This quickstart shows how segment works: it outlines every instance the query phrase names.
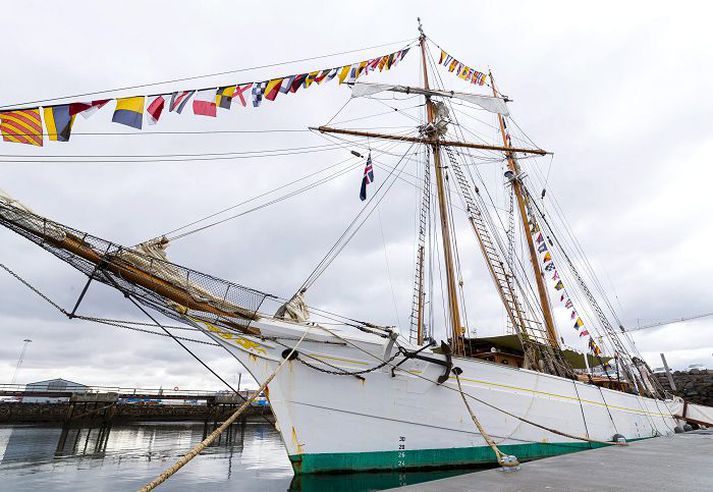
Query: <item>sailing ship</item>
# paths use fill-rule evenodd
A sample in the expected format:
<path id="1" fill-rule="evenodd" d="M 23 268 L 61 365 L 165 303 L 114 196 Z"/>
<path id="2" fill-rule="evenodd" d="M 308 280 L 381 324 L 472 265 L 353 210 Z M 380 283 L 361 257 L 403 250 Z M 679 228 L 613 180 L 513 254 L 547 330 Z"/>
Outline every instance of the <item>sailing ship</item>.
<path id="1" fill-rule="evenodd" d="M 92 281 L 110 285 L 147 312 L 153 311 L 200 331 L 228 352 L 261 384 L 288 358 L 287 365 L 265 389 L 295 474 L 453 467 L 517 460 L 521 461 L 673 433 L 678 423 L 672 411 L 680 404 L 664 392 L 622 330 L 610 318 L 538 204 L 521 162 L 525 157 L 549 154 L 534 146 L 514 145 L 509 129 L 508 98 L 498 91 L 491 73 L 486 81 L 491 93 L 480 94 L 432 88 L 427 39 L 419 25 L 420 87 L 356 82 L 352 84 L 353 97 L 390 93 L 422 97 L 427 111 L 414 136 L 327 126 L 314 128 L 320 133 L 419 146 L 427 162 L 421 174 L 412 311 L 409 326 L 391 327 L 349 318 L 308 306 L 304 301 L 311 283 L 353 235 L 358 225 L 350 225 L 312 276 L 273 315 L 262 310 L 268 294 L 170 262 L 166 255 L 167 239 L 159 238 L 134 246 L 122 246 L 43 217 L 8 196 L 0 195 L 0 223 L 85 273 L 88 279 L 77 306 Z M 454 228 L 455 208 L 459 208 L 473 234 L 506 317 L 507 335 L 488 337 L 469 336 Z M 563 345 L 553 310 L 547 281 L 554 275 L 569 278 L 567 302 L 577 293 L 579 313 L 572 311 L 576 329 L 580 329 L 584 310 L 588 311 L 589 354 L 579 354 Z M 505 232 L 470 170 L 475 152 L 486 152 L 504 167 L 503 182 L 511 203 Z M 472 103 L 496 116 L 499 142 L 468 141 L 452 117 L 452 102 Z M 442 267 L 445 314 L 440 322 L 428 313 L 434 309 L 432 281 L 435 261 Z M 512 252 L 516 233 L 521 241 L 525 262 Z M 437 344 L 439 322 L 448 334 Z M 556 284 L 557 295 L 565 302 L 563 283 Z M 554 253 L 559 270 L 550 267 Z"/>

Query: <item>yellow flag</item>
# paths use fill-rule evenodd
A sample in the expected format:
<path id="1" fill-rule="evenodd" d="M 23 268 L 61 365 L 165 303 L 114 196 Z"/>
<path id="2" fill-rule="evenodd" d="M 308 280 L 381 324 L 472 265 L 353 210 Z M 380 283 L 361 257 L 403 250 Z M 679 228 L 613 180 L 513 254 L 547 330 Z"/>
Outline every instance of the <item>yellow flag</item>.
<path id="1" fill-rule="evenodd" d="M 315 81 L 315 79 L 320 72 L 319 69 L 318 71 L 310 72 L 306 78 L 304 82 L 304 87 L 307 88 L 311 85 L 311 83 Z"/>
<path id="2" fill-rule="evenodd" d="M 267 82 L 264 94 L 265 99 L 272 101 L 276 98 L 283 80 L 283 78 L 279 78 L 277 79 L 273 79 Z"/>
<path id="3" fill-rule="evenodd" d="M 356 77 L 354 78 L 358 78 L 361 75 L 363 71 L 366 67 L 368 65 L 368 61 L 361 61 L 363 62 L 359 63 L 356 73 Z"/>
<path id="4" fill-rule="evenodd" d="M 342 84 L 346 78 L 349 73 L 351 66 L 352 65 L 344 65 L 339 72 L 338 77 L 339 84 Z"/>

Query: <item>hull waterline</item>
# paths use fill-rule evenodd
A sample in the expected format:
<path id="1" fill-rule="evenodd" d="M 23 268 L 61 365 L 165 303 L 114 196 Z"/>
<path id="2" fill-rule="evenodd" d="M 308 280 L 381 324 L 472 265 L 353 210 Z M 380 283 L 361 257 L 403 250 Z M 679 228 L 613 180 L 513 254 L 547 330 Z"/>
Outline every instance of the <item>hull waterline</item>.
<path id="1" fill-rule="evenodd" d="M 451 468 L 496 463 L 495 454 L 477 431 L 461 399 L 454 376 L 441 385 L 435 382 L 445 369 L 442 365 L 410 359 L 393 372 L 391 365 L 374 369 L 392 356 L 395 349 L 384 338 L 362 333 L 337 332 L 315 326 L 277 321 L 255 323 L 263 338 L 241 335 L 213 326 L 206 327 L 205 332 L 222 345 L 260 382 L 265 380 L 283 359 L 283 352 L 294 345 L 306 329 L 310 331 L 298 349 L 299 358 L 291 361 L 268 386 L 268 397 L 295 473 L 300 474 L 364 471 Z M 463 370 L 460 379 L 471 406 L 486 430 L 504 453 L 513 454 L 521 461 L 574 452 L 607 445 L 591 441 L 611 441 L 617 433 L 630 441 L 672 434 L 677 423 L 669 410 L 667 402 L 602 388 L 550 375 L 468 358 L 453 358 L 453 364 Z M 501 410 L 541 425 L 583 439 L 572 439 L 529 424 L 505 414 Z M 358 376 L 333 374 L 341 371 L 368 371 Z"/>

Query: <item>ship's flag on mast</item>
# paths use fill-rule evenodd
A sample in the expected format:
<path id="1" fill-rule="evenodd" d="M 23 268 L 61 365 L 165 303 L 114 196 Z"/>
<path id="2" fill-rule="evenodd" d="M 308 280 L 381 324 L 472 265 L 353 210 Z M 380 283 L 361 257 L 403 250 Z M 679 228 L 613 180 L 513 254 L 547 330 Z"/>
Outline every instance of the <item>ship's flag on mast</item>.
<path id="1" fill-rule="evenodd" d="M 354 83 L 358 77 L 360 73 L 360 64 L 358 63 L 354 63 L 356 64 L 351 65 L 348 72 L 348 75 L 346 79 L 346 83 Z M 340 76 L 341 78 L 341 73 Z"/>
<path id="2" fill-rule="evenodd" d="M 111 100 L 107 99 L 105 100 L 100 100 L 94 101 L 87 103 L 73 103 L 69 104 L 69 110 L 70 116 L 74 116 L 80 114 L 86 119 L 93 115 L 95 113 L 102 107 Z"/>
<path id="3" fill-rule="evenodd" d="M 396 65 L 399 62 L 404 59 L 406 55 L 410 49 L 410 47 L 403 50 L 399 51 L 396 55 L 393 63 L 392 66 Z"/>
<path id="4" fill-rule="evenodd" d="M 366 69 L 366 72 L 373 71 L 377 69 L 379 64 L 381 60 L 381 57 L 377 57 L 368 61 Z"/>
<path id="5" fill-rule="evenodd" d="M 362 201 L 366 200 L 367 196 L 367 185 L 374 181 L 374 176 L 372 163 L 371 158 L 371 154 L 369 153 L 366 163 L 364 171 L 364 175 L 362 181 L 360 191 L 360 200 Z"/>
<path id="6" fill-rule="evenodd" d="M 316 76 L 314 80 L 318 85 L 325 81 L 330 72 L 330 69 L 327 69 L 323 70 Z"/>
<path id="7" fill-rule="evenodd" d="M 269 81 L 265 81 L 261 82 L 254 82 L 252 89 L 252 102 L 254 107 L 258 107 L 261 103 L 263 98 L 266 87 Z"/>
<path id="8" fill-rule="evenodd" d="M 361 61 L 357 66 L 357 68 L 355 73 L 354 80 L 355 80 L 360 76 L 362 75 L 368 64 L 368 61 Z"/>
<path id="9" fill-rule="evenodd" d="M 197 92 L 193 100 L 193 108 L 194 114 L 215 117 L 217 116 L 216 101 L 216 89 L 205 89 Z"/>
<path id="10" fill-rule="evenodd" d="M 144 95 L 136 97 L 130 97 L 117 99 L 116 107 L 111 121 L 138 129 L 142 129 L 143 116 L 145 99 Z"/>
<path id="11" fill-rule="evenodd" d="M 163 110 L 165 106 L 165 101 L 164 96 L 160 95 L 153 98 L 146 110 L 147 114 L 147 121 L 149 125 L 155 125 L 159 120 Z"/>
<path id="12" fill-rule="evenodd" d="M 245 84 L 236 86 L 235 91 L 233 95 L 233 99 L 237 97 L 240 103 L 243 107 L 247 107 L 247 102 L 245 98 L 245 93 L 250 90 L 254 83 L 249 83 Z"/>
<path id="13" fill-rule="evenodd" d="M 339 67 L 335 68 L 332 68 L 329 72 L 326 79 L 327 82 L 331 81 L 338 73 L 339 71 Z"/>
<path id="14" fill-rule="evenodd" d="M 188 91 L 180 91 L 172 93 L 171 100 L 169 106 L 169 112 L 176 112 L 181 114 L 187 103 L 195 91 L 192 90 Z"/>
<path id="15" fill-rule="evenodd" d="M 65 142 L 69 141 L 72 126 L 74 122 L 75 116 L 70 114 L 70 105 L 61 105 L 57 106 L 44 107 L 44 115 L 45 125 L 47 129 L 48 136 L 51 141 L 56 141 Z"/>
<path id="16" fill-rule="evenodd" d="M 290 87 L 290 92 L 295 93 L 297 92 L 299 88 L 303 85 L 306 78 L 307 78 L 308 74 L 304 73 L 305 74 L 301 74 L 295 75 Z"/>
<path id="17" fill-rule="evenodd" d="M 232 101 L 237 86 L 233 85 L 218 88 L 216 95 L 216 105 L 221 108 L 226 109 L 230 109 Z"/>
<path id="18" fill-rule="evenodd" d="M 279 78 L 277 79 L 273 79 L 267 82 L 265 89 L 264 94 L 265 99 L 272 101 L 274 101 L 280 91 L 283 78 Z"/>
<path id="19" fill-rule="evenodd" d="M 296 76 L 294 75 L 287 77 L 283 78 L 281 83 L 280 85 L 279 92 L 280 92 L 284 94 L 291 92 L 291 88 Z"/>
<path id="20" fill-rule="evenodd" d="M 0 133 L 2 133 L 3 141 L 34 145 L 39 146 L 43 146 L 43 133 L 39 110 L 37 107 L 32 109 L 9 111 L 0 113 Z"/>
<path id="21" fill-rule="evenodd" d="M 319 73 L 319 71 L 315 71 L 308 73 L 303 82 L 303 86 L 305 89 L 309 87 L 315 80 L 317 76 Z"/>
<path id="22" fill-rule="evenodd" d="M 339 71 L 338 80 L 340 84 L 345 83 L 344 82 L 352 67 L 352 65 L 344 65 Z"/>

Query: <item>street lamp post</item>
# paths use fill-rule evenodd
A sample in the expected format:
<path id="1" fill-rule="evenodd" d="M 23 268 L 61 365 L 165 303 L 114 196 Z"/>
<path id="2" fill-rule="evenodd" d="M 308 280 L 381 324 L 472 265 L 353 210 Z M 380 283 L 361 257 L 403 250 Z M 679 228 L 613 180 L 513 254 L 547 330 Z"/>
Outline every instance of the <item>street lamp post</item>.
<path id="1" fill-rule="evenodd" d="M 23 339 L 24 344 L 19 357 L 16 366 L 12 379 L 11 384 L 15 384 L 19 370 L 24 360 L 25 355 L 28 345 L 33 341 L 30 339 Z"/>

